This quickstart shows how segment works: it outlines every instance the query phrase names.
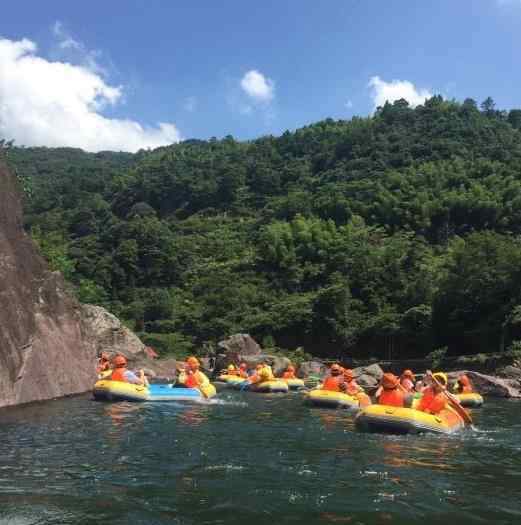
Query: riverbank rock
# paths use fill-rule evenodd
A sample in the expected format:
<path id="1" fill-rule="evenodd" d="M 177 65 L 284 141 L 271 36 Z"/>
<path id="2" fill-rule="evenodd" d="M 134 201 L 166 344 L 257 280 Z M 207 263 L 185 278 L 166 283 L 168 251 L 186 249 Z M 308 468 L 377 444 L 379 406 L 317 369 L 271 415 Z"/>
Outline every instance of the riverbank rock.
<path id="1" fill-rule="evenodd" d="M 356 368 L 353 371 L 354 376 L 357 383 L 365 389 L 371 390 L 376 388 L 379 384 L 384 373 L 383 369 L 377 364 L 373 364 L 368 366 Z"/>
<path id="2" fill-rule="evenodd" d="M 450 372 L 448 375 L 450 383 L 455 382 L 460 374 L 466 374 L 469 378 L 478 392 L 485 396 L 509 398 L 521 398 L 521 381 L 514 379 L 508 379 L 487 375 L 473 371 L 459 371 L 455 372 Z"/>
<path id="3" fill-rule="evenodd" d="M 95 347 L 97 353 L 104 351 L 111 355 L 120 354 L 125 355 L 130 361 L 135 357 L 141 357 L 141 354 L 151 357 L 145 351 L 145 346 L 137 336 L 129 329 L 115 316 L 102 307 L 98 306 L 85 304 L 81 306 L 83 319 L 88 329 L 89 335 Z"/>
<path id="4" fill-rule="evenodd" d="M 1 304 L 0 313 L 0 407 L 47 399 L 84 392 L 91 388 L 96 378 L 95 369 L 96 350 L 94 345 L 86 336 L 88 328 L 81 315 L 81 306 L 68 292 L 64 281 L 59 273 L 51 272 L 22 226 L 22 208 L 16 179 L 0 160 L 0 300 Z"/>
<path id="5" fill-rule="evenodd" d="M 248 334 L 235 334 L 218 343 L 218 353 L 215 360 L 214 370 L 216 375 L 230 364 L 236 364 L 242 362 L 246 362 L 249 366 L 257 360 L 263 353 L 262 349 L 258 343 Z"/>
<path id="6" fill-rule="evenodd" d="M 298 377 L 305 378 L 311 376 L 319 377 L 321 378 L 325 376 L 327 372 L 327 367 L 323 362 L 316 360 L 311 361 L 307 361 L 300 364 L 298 371 Z"/>

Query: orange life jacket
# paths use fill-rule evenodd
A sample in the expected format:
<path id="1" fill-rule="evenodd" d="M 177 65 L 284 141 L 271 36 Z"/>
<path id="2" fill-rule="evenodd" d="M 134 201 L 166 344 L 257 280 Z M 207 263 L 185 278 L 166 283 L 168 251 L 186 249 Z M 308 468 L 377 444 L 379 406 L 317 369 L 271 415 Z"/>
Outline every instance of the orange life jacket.
<path id="1" fill-rule="evenodd" d="M 340 391 L 339 383 L 344 379 L 341 375 L 335 376 L 331 376 L 330 374 L 324 381 L 322 387 L 323 390 L 336 391 Z"/>
<path id="2" fill-rule="evenodd" d="M 195 388 L 198 386 L 198 382 L 197 378 L 195 374 L 188 374 L 184 383 L 186 387 L 191 388 Z"/>
<path id="3" fill-rule="evenodd" d="M 470 385 L 465 385 L 461 387 L 459 393 L 465 394 L 469 394 L 474 392 L 472 386 Z"/>
<path id="4" fill-rule="evenodd" d="M 283 379 L 295 379 L 296 377 L 294 372 L 289 371 L 285 371 L 282 376 Z"/>
<path id="5" fill-rule="evenodd" d="M 116 381 L 124 382 L 128 382 L 124 375 L 126 371 L 126 368 L 122 367 L 120 368 L 115 368 L 112 373 L 111 376 L 111 380 Z"/>
<path id="6" fill-rule="evenodd" d="M 392 389 L 384 389 L 380 395 L 378 399 L 378 404 L 383 405 L 400 407 L 404 407 L 404 392 L 398 388 Z"/>
<path id="7" fill-rule="evenodd" d="M 438 413 L 445 408 L 447 404 L 447 400 L 444 394 L 440 392 L 441 393 L 436 394 L 431 386 L 424 391 L 421 399 L 417 407 L 418 410 L 434 414 Z"/>

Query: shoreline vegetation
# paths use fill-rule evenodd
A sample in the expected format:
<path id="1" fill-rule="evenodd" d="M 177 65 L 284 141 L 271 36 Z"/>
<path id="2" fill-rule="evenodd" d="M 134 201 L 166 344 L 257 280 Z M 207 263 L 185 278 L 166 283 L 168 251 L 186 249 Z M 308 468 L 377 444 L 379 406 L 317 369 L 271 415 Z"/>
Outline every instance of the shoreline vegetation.
<path id="1" fill-rule="evenodd" d="M 296 349 L 321 358 L 349 355 L 356 359 L 406 359 L 510 352 L 516 358 L 521 349 L 521 110 L 499 111 L 490 97 L 480 105 L 468 98 L 462 104 L 436 96 L 413 109 L 404 99 L 378 108 L 372 117 L 336 121 L 329 119 L 280 136 L 241 142 L 231 138 L 189 141 L 135 154 L 106 152 L 91 154 L 76 149 L 9 147 L 8 158 L 26 191 L 25 225 L 54 270 L 61 270 L 82 302 L 102 305 L 118 316 L 162 356 L 210 353 L 223 335 L 247 331 L 266 348 Z"/>

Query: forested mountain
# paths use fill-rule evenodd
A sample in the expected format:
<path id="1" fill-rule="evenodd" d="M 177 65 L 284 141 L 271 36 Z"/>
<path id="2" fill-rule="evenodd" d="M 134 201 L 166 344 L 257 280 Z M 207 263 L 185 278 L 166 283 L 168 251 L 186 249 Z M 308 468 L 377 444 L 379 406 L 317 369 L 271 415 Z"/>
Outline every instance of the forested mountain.
<path id="1" fill-rule="evenodd" d="M 379 108 L 373 117 L 342 121 L 326 120 L 278 137 L 264 137 L 249 143 L 232 139 L 191 140 L 139 154 L 110 153 L 89 154 L 71 149 L 10 148 L 9 161 L 29 188 L 26 206 L 26 225 L 54 267 L 61 269 L 76 288 L 82 301 L 103 304 L 135 326 L 160 351 L 188 351 L 236 331 L 247 331 L 266 344 L 287 348 L 302 346 L 313 355 L 400 356 L 422 355 L 446 345 L 453 354 L 498 350 L 520 335 L 521 304 L 521 110 L 497 111 L 489 98 L 479 107 L 470 98 L 461 104 L 436 96 L 414 110 L 403 100 Z"/>

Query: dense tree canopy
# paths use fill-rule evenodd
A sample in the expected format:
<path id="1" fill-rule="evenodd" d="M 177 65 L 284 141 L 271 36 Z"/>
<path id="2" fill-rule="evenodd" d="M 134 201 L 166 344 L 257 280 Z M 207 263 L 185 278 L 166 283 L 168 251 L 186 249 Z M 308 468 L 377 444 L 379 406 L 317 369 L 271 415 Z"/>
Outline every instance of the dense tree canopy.
<path id="1" fill-rule="evenodd" d="M 73 149 L 10 148 L 9 160 L 31 188 L 26 207 L 26 225 L 54 267 L 61 269 L 76 288 L 81 300 L 103 304 L 124 318 L 162 351 L 196 348 L 232 332 L 245 331 L 285 348 L 301 346 L 315 354 L 393 355 L 400 356 L 423 355 L 446 344 L 452 352 L 476 352 L 503 348 L 516 333 L 521 291 L 521 110 L 499 111 L 491 98 L 479 105 L 469 98 L 461 104 L 436 96 L 413 109 L 403 100 L 378 108 L 374 116 L 343 121 L 326 120 L 283 135 L 239 143 L 232 138 L 190 141 L 137 154 L 109 153 L 89 154 Z"/>

